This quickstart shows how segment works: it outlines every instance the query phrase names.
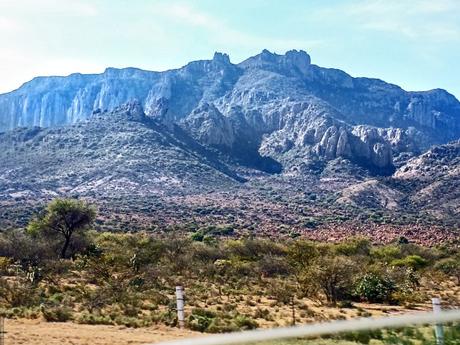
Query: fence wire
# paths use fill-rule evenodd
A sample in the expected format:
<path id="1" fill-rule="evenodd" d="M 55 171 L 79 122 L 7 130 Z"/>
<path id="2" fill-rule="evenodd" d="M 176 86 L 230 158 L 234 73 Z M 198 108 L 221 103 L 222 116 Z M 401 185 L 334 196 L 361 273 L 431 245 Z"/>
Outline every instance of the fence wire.
<path id="1" fill-rule="evenodd" d="M 431 312 L 415 313 L 395 316 L 374 318 L 365 318 L 318 323 L 298 326 L 241 332 L 223 334 L 179 340 L 157 343 L 154 345 L 219 345 L 244 344 L 294 338 L 319 336 L 335 334 L 346 332 L 361 331 L 388 328 L 399 328 L 405 326 L 411 326 L 431 324 L 441 324 L 460 320 L 460 310 L 452 310 L 435 313 Z"/>

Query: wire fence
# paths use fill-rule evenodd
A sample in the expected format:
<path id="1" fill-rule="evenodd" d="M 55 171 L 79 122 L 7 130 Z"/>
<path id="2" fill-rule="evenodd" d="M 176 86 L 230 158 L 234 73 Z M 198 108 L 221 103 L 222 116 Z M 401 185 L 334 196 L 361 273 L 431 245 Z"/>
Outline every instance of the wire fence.
<path id="1" fill-rule="evenodd" d="M 166 342 L 158 343 L 154 345 L 219 345 L 242 344 L 249 344 L 259 342 L 266 342 L 304 337 L 316 337 L 351 332 L 384 329 L 399 328 L 407 326 L 439 325 L 457 321 L 460 321 L 460 310 L 449 310 L 451 311 L 428 312 L 407 314 L 395 316 L 375 318 L 365 318 L 318 323 L 299 326 L 232 333 L 193 338 Z M 438 339 L 436 335 L 434 343 L 442 344 L 444 339 Z"/>

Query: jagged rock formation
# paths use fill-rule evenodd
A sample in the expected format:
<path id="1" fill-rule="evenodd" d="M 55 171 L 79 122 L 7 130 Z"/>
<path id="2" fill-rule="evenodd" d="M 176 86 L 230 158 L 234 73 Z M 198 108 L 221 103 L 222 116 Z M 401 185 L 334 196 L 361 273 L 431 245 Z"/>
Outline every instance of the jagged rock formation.
<path id="1" fill-rule="evenodd" d="M 358 225 L 382 239 L 389 234 L 397 234 L 399 225 L 406 225 L 404 234 L 409 233 L 417 240 L 424 236 L 428 239 L 453 237 L 430 225 L 458 226 L 458 177 L 459 142 L 440 146 L 400 167 L 393 178 L 374 178 L 363 168 L 342 157 L 311 160 L 309 168 L 286 171 L 273 175 L 260 172 L 261 167 L 274 168 L 253 150 L 247 161 L 235 161 L 233 156 L 243 157 L 244 152 L 232 151 L 226 154 L 199 141 L 226 146 L 220 139 L 231 134 L 219 132 L 215 137 L 202 137 L 199 132 L 188 132 L 178 125 L 168 127 L 158 119 L 147 116 L 139 102 L 129 102 L 109 112 L 95 111 L 87 120 L 71 125 L 53 128 L 22 128 L 0 134 L 0 228 L 24 225 L 40 203 L 58 196 L 85 197 L 99 204 L 102 217 L 99 224 L 110 228 L 110 223 L 127 230 L 165 226 L 169 224 L 195 222 L 202 224 L 232 224 L 237 228 L 271 234 L 283 233 L 286 227 L 297 232 L 305 232 L 309 236 L 341 236 L 356 230 Z M 326 123 L 312 148 L 328 150 L 324 154 L 338 155 L 330 147 L 346 155 L 352 154 L 353 145 L 348 142 L 351 137 L 365 147 L 374 137 L 365 138 L 367 131 L 356 131 L 350 138 L 346 127 L 337 127 L 337 131 L 330 130 L 334 125 Z M 188 120 L 199 122 L 191 128 L 226 128 L 219 122 L 227 119 L 213 105 L 204 105 Z M 407 225 L 418 223 L 421 218 L 428 227 L 417 232 L 409 231 Z M 287 164 L 305 160 L 283 154 Z M 335 143 L 331 146 L 320 144 L 328 131 L 331 135 L 326 136 Z M 237 137 L 231 145 L 237 149 L 240 143 Z M 295 146 L 286 152 L 298 152 Z M 252 147 L 243 142 L 242 148 Z M 377 226 L 386 223 L 382 230 Z M 312 227 L 321 231 L 311 232 Z"/>
<path id="2" fill-rule="evenodd" d="M 192 111 L 183 123 L 185 128 L 195 137 L 200 141 L 208 145 L 228 147 L 232 147 L 235 142 L 235 135 L 233 126 L 229 118 L 224 116 L 213 104 L 204 103 Z"/>
<path id="3" fill-rule="evenodd" d="M 284 56 L 265 51 L 236 65 L 231 63 L 227 54 L 216 53 L 212 60 L 194 61 L 179 69 L 162 72 L 150 72 L 133 68 L 119 69 L 109 68 L 102 74 L 87 75 L 73 74 L 67 77 L 39 77 L 25 84 L 17 90 L 0 96 L 0 132 L 20 127 L 54 127 L 86 120 L 94 113 L 109 111 L 136 98 L 142 106 L 146 116 L 161 122 L 170 129 L 179 124 L 196 139 L 206 145 L 214 146 L 226 152 L 233 152 L 237 161 L 246 146 L 250 148 L 250 157 L 258 156 L 256 151 L 282 162 L 287 170 L 299 164 L 293 157 L 301 155 L 303 161 L 313 158 L 332 159 L 342 156 L 381 174 L 388 174 L 411 157 L 421 153 L 434 144 L 440 144 L 460 137 L 460 103 L 443 89 L 424 92 L 407 92 L 398 87 L 376 79 L 354 78 L 339 70 L 324 68 L 311 64 L 310 56 L 304 51 L 289 51 Z"/>
<path id="4" fill-rule="evenodd" d="M 192 62 L 179 69 L 162 72 L 109 68 L 103 74 L 36 78 L 15 91 L 0 96 L 0 227 L 23 225 L 37 203 L 58 196 L 87 197 L 101 205 L 103 216 L 123 223 L 128 231 L 135 224 L 141 228 L 179 223 L 234 224 L 237 228 L 265 233 L 308 232 L 312 229 L 349 229 L 359 223 L 367 229 L 393 224 L 392 233 L 401 225 L 428 224 L 426 236 L 438 235 L 436 226 L 452 229 L 459 226 L 459 142 L 446 143 L 460 138 L 460 103 L 445 91 L 407 92 L 398 87 L 376 79 L 354 78 L 339 70 L 322 68 L 312 64 L 309 55 L 301 50 L 279 55 L 265 51 L 238 64 L 232 64 L 226 54 L 216 53 L 212 60 Z M 435 144 L 445 144 L 430 149 Z"/>

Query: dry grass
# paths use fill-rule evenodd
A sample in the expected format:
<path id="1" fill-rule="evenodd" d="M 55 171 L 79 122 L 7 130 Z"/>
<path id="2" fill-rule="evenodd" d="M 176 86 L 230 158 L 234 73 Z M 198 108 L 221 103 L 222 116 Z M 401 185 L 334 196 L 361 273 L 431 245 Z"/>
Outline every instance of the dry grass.
<path id="1" fill-rule="evenodd" d="M 188 337 L 199 335 L 198 333 L 187 330 L 182 331 L 176 328 L 169 328 L 165 326 L 157 326 L 146 328 L 141 328 L 135 329 L 118 326 L 92 325 L 84 325 L 67 322 L 68 323 L 48 323 L 42 320 L 29 320 L 22 319 L 18 320 L 5 320 L 5 327 L 7 333 L 5 337 L 5 345 L 129 345 L 137 345 L 163 341 L 177 338 Z"/>

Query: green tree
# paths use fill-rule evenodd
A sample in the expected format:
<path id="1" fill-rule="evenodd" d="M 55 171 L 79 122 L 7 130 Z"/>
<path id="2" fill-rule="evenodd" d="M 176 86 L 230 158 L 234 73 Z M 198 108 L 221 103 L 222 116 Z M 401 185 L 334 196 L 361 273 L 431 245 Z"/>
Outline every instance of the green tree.
<path id="1" fill-rule="evenodd" d="M 348 257 L 341 255 L 326 255 L 315 260 L 315 262 L 304 271 L 299 278 L 300 287 L 304 294 L 309 297 L 317 297 L 318 293 L 322 293 L 326 298 L 328 303 L 335 305 L 337 301 L 350 297 L 352 290 L 354 279 L 359 270 L 357 263 L 353 261 Z"/>
<path id="2" fill-rule="evenodd" d="M 62 247 L 60 251 L 60 258 L 67 258 L 67 253 L 73 237 L 77 233 L 81 233 L 88 229 L 95 219 L 96 215 L 95 209 L 83 201 L 72 199 L 54 199 L 47 207 L 43 215 L 31 221 L 28 226 L 27 230 L 29 234 L 40 235 L 50 239 L 58 237 L 62 240 Z"/>

